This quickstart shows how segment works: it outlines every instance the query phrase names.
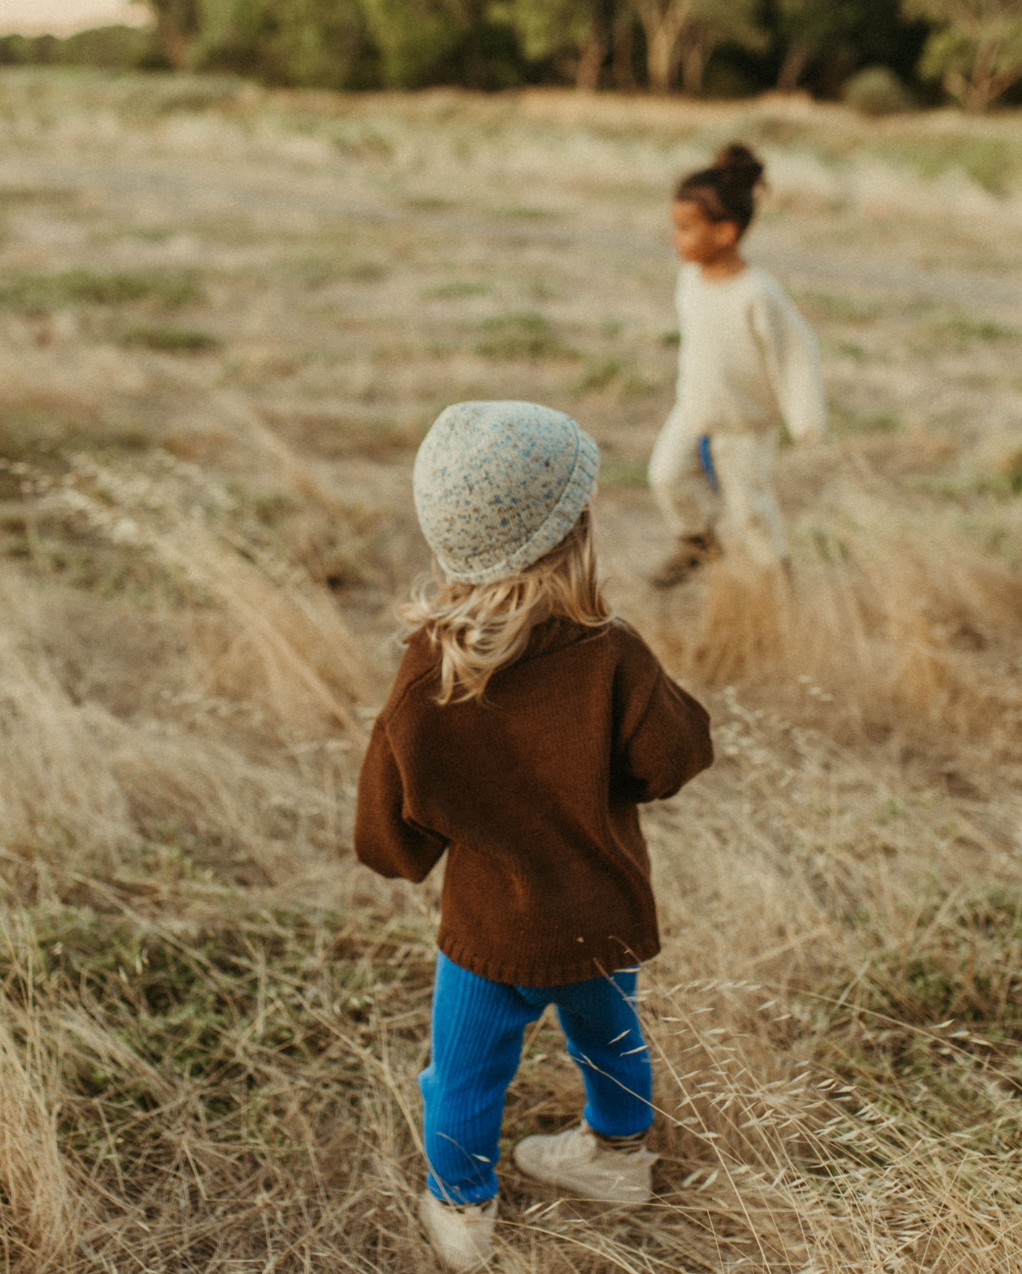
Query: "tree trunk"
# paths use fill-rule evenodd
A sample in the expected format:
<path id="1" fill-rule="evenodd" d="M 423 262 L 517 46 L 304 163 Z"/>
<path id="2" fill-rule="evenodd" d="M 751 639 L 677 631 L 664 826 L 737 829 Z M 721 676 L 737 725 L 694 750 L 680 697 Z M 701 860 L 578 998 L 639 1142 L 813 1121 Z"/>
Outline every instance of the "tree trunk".
<path id="1" fill-rule="evenodd" d="M 681 57 L 682 79 L 682 88 L 685 95 L 697 96 L 702 92 L 703 76 L 710 49 L 705 37 L 696 36 L 687 42 Z"/>
<path id="2" fill-rule="evenodd" d="M 997 72 L 996 66 L 999 43 L 998 38 L 988 36 L 985 40 L 981 40 L 966 90 L 962 98 L 965 110 L 976 113 L 983 113 L 997 97 L 1016 80 L 1022 77 L 1022 65 L 1017 70 Z"/>
<path id="3" fill-rule="evenodd" d="M 600 73 L 607 53 L 607 40 L 593 31 L 580 51 L 576 77 L 576 89 L 580 91 L 595 91 L 599 86 Z"/>
<path id="4" fill-rule="evenodd" d="M 487 85 L 487 68 L 486 57 L 480 41 L 480 30 L 483 14 L 483 6 L 481 0 L 463 0 L 460 4 L 451 7 L 453 15 L 466 38 L 463 67 L 464 81 L 467 87 L 477 91 L 485 89 Z"/>
<path id="5" fill-rule="evenodd" d="M 980 113 L 984 111 L 989 102 L 989 81 L 997 46 L 988 39 L 984 40 L 981 38 L 977 48 L 975 61 L 971 70 L 963 103 L 966 110 L 973 113 Z"/>
<path id="6" fill-rule="evenodd" d="M 665 8 L 654 0 L 636 0 L 636 8 L 646 36 L 647 54 L 647 73 L 650 90 L 655 93 L 665 94 L 671 91 L 678 66 L 678 45 L 685 27 L 689 24 L 691 0 L 669 0 Z"/>
<path id="7" fill-rule="evenodd" d="M 790 44 L 785 54 L 776 83 L 777 90 L 786 93 L 794 92 L 810 58 L 812 50 L 805 42 L 796 40 Z"/>
<path id="8" fill-rule="evenodd" d="M 171 66 L 178 71 L 185 69 L 188 62 L 189 43 L 185 35 L 174 25 L 169 22 L 160 22 L 157 26 L 157 33 Z"/>
<path id="9" fill-rule="evenodd" d="M 169 61 L 175 70 L 187 69 L 192 40 L 202 31 L 201 16 L 197 0 L 149 0 L 149 6 L 155 13 L 157 35 Z"/>
<path id="10" fill-rule="evenodd" d="M 651 35 L 647 30 L 647 61 L 649 86 L 654 93 L 665 94 L 670 91 L 675 67 L 674 46 L 669 34 L 663 23 L 658 25 Z"/>
<path id="11" fill-rule="evenodd" d="M 613 36 L 613 50 L 612 57 L 614 85 L 618 90 L 626 90 L 635 88 L 635 81 L 633 65 L 634 39 L 634 17 L 630 9 L 625 9 L 623 16 L 615 25 Z"/>

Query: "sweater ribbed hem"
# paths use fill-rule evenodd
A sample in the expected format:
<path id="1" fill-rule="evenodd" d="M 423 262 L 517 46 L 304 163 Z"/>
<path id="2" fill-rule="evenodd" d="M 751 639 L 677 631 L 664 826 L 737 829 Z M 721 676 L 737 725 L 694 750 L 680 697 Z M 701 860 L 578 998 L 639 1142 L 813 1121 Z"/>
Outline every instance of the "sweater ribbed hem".
<path id="1" fill-rule="evenodd" d="M 446 935 L 442 935 L 438 944 L 444 955 L 459 967 L 486 979 L 511 985 L 540 987 L 564 985 L 606 975 L 621 969 L 645 962 L 657 956 L 661 949 L 658 938 L 653 938 L 627 947 L 623 944 L 615 943 L 584 959 L 558 965 L 548 965 L 541 967 L 523 966 L 478 954 L 465 945 L 453 941 Z"/>

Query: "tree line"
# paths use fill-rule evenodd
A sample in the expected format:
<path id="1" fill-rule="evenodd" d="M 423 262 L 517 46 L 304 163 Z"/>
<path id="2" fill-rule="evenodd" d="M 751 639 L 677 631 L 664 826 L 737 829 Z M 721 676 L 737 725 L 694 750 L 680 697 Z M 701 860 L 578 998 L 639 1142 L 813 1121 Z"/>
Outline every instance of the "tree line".
<path id="1" fill-rule="evenodd" d="M 0 62 L 47 62 L 240 73 L 272 84 L 352 90 L 453 84 L 488 90 L 540 83 L 569 83 L 584 89 L 680 91 L 690 95 L 739 96 L 774 87 L 833 99 L 863 74 L 889 105 L 954 100 L 974 112 L 999 101 L 1022 102 L 1022 0 L 147 0 L 156 19 L 152 32 L 114 26 L 63 40 L 0 39 Z"/>

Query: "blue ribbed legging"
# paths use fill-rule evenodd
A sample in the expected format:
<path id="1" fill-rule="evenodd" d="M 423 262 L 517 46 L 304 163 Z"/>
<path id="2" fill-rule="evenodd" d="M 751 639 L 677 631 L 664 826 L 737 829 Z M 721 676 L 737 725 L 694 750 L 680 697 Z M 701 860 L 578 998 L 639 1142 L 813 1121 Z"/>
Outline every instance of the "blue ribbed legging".
<path id="1" fill-rule="evenodd" d="M 627 1136 L 643 1131 L 652 1123 L 652 1077 L 649 1056 L 634 1007 L 637 969 L 620 970 L 611 975 L 568 984 L 543 987 L 515 986 L 485 979 L 462 968 L 440 953 L 437 961 L 432 1012 L 432 1054 L 430 1064 L 418 1077 L 424 1101 L 424 1143 L 429 1166 L 428 1187 L 435 1196 L 462 1204 L 484 1201 L 497 1193 L 496 1163 L 505 1092 L 519 1065 L 525 1025 L 538 1019 L 548 1004 L 555 1003 L 569 1054 L 580 1068 L 586 1091 L 585 1120 L 592 1128 L 608 1136 Z"/>

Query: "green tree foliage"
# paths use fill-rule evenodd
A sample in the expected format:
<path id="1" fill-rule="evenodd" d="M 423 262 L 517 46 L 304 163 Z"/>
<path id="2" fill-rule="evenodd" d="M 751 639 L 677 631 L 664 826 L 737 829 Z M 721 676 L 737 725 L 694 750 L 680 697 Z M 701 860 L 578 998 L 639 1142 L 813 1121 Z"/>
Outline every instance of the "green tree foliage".
<path id="1" fill-rule="evenodd" d="M 72 65 L 86 65 L 112 69 L 149 68 L 160 66 L 162 62 L 153 34 L 147 30 L 121 25 L 111 26 L 84 31 L 61 40 L 60 63 Z"/>
<path id="2" fill-rule="evenodd" d="M 90 66 L 111 70 L 164 69 L 169 65 L 153 32 L 123 25 L 112 25 L 78 33 L 64 39 L 47 36 L 32 38 L 15 35 L 0 38 L 0 65 L 41 65 Z"/>
<path id="3" fill-rule="evenodd" d="M 44 65 L 57 61 L 56 50 L 60 42 L 50 35 L 31 39 L 17 33 L 0 38 L 0 65 L 8 66 L 29 65 Z"/>
<path id="4" fill-rule="evenodd" d="M 1022 0 L 905 0 L 905 11 L 908 16 L 921 18 L 936 26 L 924 49 L 920 70 L 924 77 L 942 80 L 947 91 L 971 111 L 983 111 L 1007 89 L 1022 78 Z"/>
<path id="5" fill-rule="evenodd" d="M 681 62 L 683 91 L 696 96 L 702 92 L 704 72 L 711 56 L 720 44 L 731 41 L 748 49 L 759 49 L 764 43 L 764 33 L 758 21 L 759 5 L 756 0 L 700 0 L 690 34 L 683 42 Z"/>
<path id="6" fill-rule="evenodd" d="M 369 32 L 380 53 L 384 81 L 387 86 L 413 88 L 431 82 L 445 62 L 453 57 L 473 27 L 473 5 L 455 0 L 362 0 L 362 6 Z"/>
<path id="7" fill-rule="evenodd" d="M 705 66 L 715 46 L 727 39 L 754 44 L 758 38 L 755 16 L 758 6 L 754 0 L 632 0 L 646 37 L 648 86 L 655 92 L 665 93 L 674 88 L 680 67 L 683 90 L 696 95 L 701 91 Z"/>
<path id="8" fill-rule="evenodd" d="M 251 75 L 270 83 L 341 89 L 371 86 L 374 68 L 363 17 L 354 0 L 201 0 L 201 18 L 188 50 L 187 64 L 195 69 L 229 70 Z"/>
<path id="9" fill-rule="evenodd" d="M 526 58 L 538 61 L 552 60 L 561 67 L 567 67 L 579 88 L 593 89 L 598 86 L 600 71 L 612 41 L 615 22 L 614 0 L 497 0 L 489 10 L 495 18 L 508 24 L 515 31 Z"/>
<path id="10" fill-rule="evenodd" d="M 777 88 L 788 93 L 797 87 L 809 63 L 824 49 L 853 32 L 861 14 L 862 5 L 855 0 L 777 0 L 776 16 L 777 26 L 783 42 L 784 53 L 777 79 Z"/>
<path id="11" fill-rule="evenodd" d="M 805 86 L 818 96 L 838 99 L 852 76 L 864 68 L 887 68 L 907 88 L 908 100 L 937 100 L 940 82 L 969 109 L 982 109 L 1022 77 L 1022 0 L 144 0 L 154 16 L 153 32 L 113 26 L 66 39 L 9 37 L 0 39 L 0 64 L 61 64 L 229 71 L 277 84 L 344 89 L 383 87 L 413 88 L 441 82 L 492 89 L 532 82 L 572 82 L 582 88 L 647 86 L 656 92 L 702 93 L 708 67 L 710 83 L 740 91 Z"/>

